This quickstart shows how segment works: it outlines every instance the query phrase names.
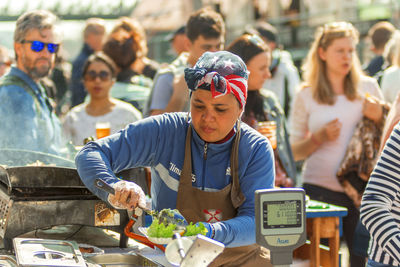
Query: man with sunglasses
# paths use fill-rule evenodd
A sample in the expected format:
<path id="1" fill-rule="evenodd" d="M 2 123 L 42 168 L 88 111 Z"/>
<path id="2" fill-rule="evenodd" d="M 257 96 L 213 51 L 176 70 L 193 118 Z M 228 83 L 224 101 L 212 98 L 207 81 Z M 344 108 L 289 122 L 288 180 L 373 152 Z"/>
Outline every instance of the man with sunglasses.
<path id="1" fill-rule="evenodd" d="M 17 149 L 21 149 L 55 154 L 59 154 L 61 143 L 61 130 L 60 123 L 54 112 L 52 107 L 43 87 L 40 83 L 40 79 L 46 77 L 53 67 L 56 54 L 60 45 L 57 37 L 55 25 L 57 21 L 57 17 L 49 11 L 41 10 L 36 10 L 27 12 L 20 16 L 16 23 L 16 28 L 14 34 L 14 46 L 16 61 L 16 65 L 11 68 L 10 72 L 0 79 L 0 116 L 2 120 L 0 131 L 0 148 Z"/>

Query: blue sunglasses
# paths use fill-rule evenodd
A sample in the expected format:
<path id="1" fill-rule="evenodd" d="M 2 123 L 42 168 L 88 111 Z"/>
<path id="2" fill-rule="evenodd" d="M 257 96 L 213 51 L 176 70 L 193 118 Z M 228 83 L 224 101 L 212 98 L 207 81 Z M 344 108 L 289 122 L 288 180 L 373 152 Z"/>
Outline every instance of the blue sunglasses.
<path id="1" fill-rule="evenodd" d="M 30 47 L 32 51 L 37 52 L 39 52 L 43 50 L 45 46 L 47 46 L 47 50 L 51 53 L 57 53 L 57 52 L 59 48 L 59 44 L 51 43 L 46 43 L 39 41 L 34 41 L 22 40 L 21 43 L 30 43 L 31 45 Z"/>

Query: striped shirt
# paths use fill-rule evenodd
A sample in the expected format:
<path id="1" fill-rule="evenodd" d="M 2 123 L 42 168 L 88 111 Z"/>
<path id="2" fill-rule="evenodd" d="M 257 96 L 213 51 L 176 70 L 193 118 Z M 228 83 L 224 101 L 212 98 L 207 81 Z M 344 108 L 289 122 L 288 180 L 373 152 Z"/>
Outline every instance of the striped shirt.
<path id="1" fill-rule="evenodd" d="M 370 259 L 377 262 L 394 266 L 400 266 L 400 124 L 398 124 L 393 131 L 385 146 L 383 151 L 371 176 L 363 196 L 361 208 L 361 220 L 368 230 L 371 236 L 369 255 Z"/>

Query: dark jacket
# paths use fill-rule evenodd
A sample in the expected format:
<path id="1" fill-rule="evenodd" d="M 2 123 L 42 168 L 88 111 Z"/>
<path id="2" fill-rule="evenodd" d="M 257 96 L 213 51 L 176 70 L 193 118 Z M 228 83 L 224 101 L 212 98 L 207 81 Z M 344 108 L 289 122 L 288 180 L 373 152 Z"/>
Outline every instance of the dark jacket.
<path id="1" fill-rule="evenodd" d="M 264 89 L 262 89 L 259 91 L 262 98 L 262 103 L 264 116 L 256 116 L 252 118 L 246 117 L 245 114 L 242 118 L 242 120 L 254 128 L 257 128 L 258 121 L 266 120 L 271 121 L 275 121 L 277 125 L 277 148 L 276 150 L 283 167 L 288 177 L 290 177 L 296 185 L 296 176 L 297 172 L 296 170 L 296 166 L 291 148 L 289 141 L 288 130 L 287 132 L 285 117 L 284 112 L 274 92 Z"/>
<path id="2" fill-rule="evenodd" d="M 71 77 L 70 85 L 71 95 L 71 107 L 75 106 L 79 104 L 83 103 L 87 93 L 86 93 L 82 80 L 83 67 L 86 61 L 90 55 L 94 53 L 93 49 L 92 49 L 85 43 L 80 52 L 80 53 L 74 61 L 73 63 Z"/>

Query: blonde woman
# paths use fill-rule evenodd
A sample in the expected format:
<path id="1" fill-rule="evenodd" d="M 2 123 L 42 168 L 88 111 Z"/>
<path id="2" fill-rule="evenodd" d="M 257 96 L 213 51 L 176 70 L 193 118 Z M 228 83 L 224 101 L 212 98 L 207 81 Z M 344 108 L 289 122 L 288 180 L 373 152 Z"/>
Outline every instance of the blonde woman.
<path id="1" fill-rule="evenodd" d="M 374 79 L 362 75 L 360 64 L 356 52 L 356 45 L 358 41 L 358 31 L 348 22 L 337 22 L 318 27 L 315 37 L 303 66 L 304 82 L 302 89 L 296 94 L 291 119 L 291 144 L 295 160 L 305 160 L 303 171 L 303 186 L 310 198 L 348 208 L 348 214 L 343 221 L 344 236 L 349 248 L 351 266 L 365 266 L 364 258 L 354 255 L 352 247 L 352 241 L 355 227 L 359 218 L 359 212 L 344 192 L 336 177 L 336 173 L 346 151 L 347 146 L 353 134 L 356 124 L 365 116 L 379 124 L 383 114 L 381 106 L 373 101 L 365 98 L 366 93 L 379 99 L 383 98 L 378 85 Z"/>

